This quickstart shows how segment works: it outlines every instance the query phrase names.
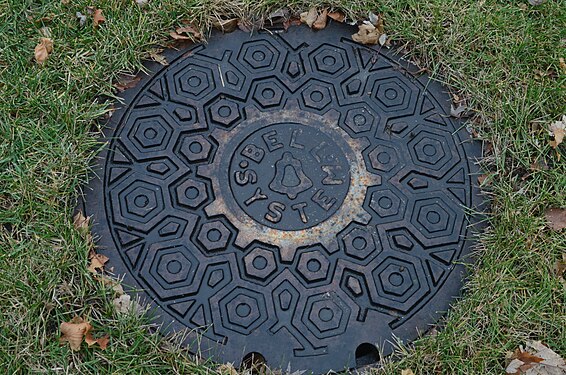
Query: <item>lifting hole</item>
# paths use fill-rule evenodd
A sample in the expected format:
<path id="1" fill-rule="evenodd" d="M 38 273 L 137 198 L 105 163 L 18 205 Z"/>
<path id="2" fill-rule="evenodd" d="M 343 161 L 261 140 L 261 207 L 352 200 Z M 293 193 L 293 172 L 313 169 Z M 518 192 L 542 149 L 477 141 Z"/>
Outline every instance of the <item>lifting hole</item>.
<path id="1" fill-rule="evenodd" d="M 246 370 L 251 371 L 252 374 L 267 374 L 266 362 L 264 357 L 260 353 L 254 352 L 246 354 L 243 358 L 241 363 L 240 370 Z"/>
<path id="2" fill-rule="evenodd" d="M 368 343 L 361 343 L 356 349 L 355 355 L 356 361 L 356 367 L 366 366 L 369 365 L 374 364 L 380 360 L 380 358 L 377 347 L 375 345 Z"/>

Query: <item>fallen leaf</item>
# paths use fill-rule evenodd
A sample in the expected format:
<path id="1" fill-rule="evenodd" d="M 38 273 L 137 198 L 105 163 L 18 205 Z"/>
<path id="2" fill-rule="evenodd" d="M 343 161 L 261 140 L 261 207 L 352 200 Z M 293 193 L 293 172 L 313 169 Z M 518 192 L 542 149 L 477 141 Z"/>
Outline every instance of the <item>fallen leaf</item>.
<path id="1" fill-rule="evenodd" d="M 235 368 L 232 363 L 221 364 L 217 369 L 217 372 L 221 375 L 238 375 L 238 371 Z"/>
<path id="2" fill-rule="evenodd" d="M 168 66 L 169 64 L 164 56 L 160 54 L 163 50 L 161 49 L 154 49 L 150 51 L 150 58 L 154 61 L 164 66 Z"/>
<path id="3" fill-rule="evenodd" d="M 401 375 L 414 375 L 414 372 L 410 369 L 405 369 L 401 371 Z"/>
<path id="4" fill-rule="evenodd" d="M 225 33 L 230 33 L 232 32 L 237 28 L 239 20 L 238 18 L 231 18 L 233 19 L 221 20 L 221 19 L 213 21 L 213 27 Z"/>
<path id="5" fill-rule="evenodd" d="M 266 19 L 271 25 L 283 23 L 290 19 L 291 11 L 287 8 L 281 8 L 269 14 Z"/>
<path id="6" fill-rule="evenodd" d="M 546 0 L 528 0 L 529 4 L 535 6 L 541 5 L 542 4 L 546 2 Z"/>
<path id="7" fill-rule="evenodd" d="M 339 11 L 333 11 L 335 12 L 330 12 L 328 13 L 328 17 L 334 20 L 334 21 L 341 22 L 341 23 L 345 21 L 345 14 Z"/>
<path id="8" fill-rule="evenodd" d="M 315 21 L 317 21 L 318 16 L 318 12 L 316 8 L 317 7 L 311 7 L 308 12 L 304 12 L 300 14 L 300 16 L 301 22 L 307 24 L 311 29 Z"/>
<path id="9" fill-rule="evenodd" d="M 566 73 L 566 61 L 563 57 L 559 58 L 559 65 L 565 75 Z"/>
<path id="10" fill-rule="evenodd" d="M 317 17 L 316 21 L 312 24 L 312 28 L 315 30 L 321 30 L 325 28 L 326 26 L 327 20 L 327 16 L 328 12 L 327 9 L 324 9 Z"/>
<path id="11" fill-rule="evenodd" d="M 119 297 L 113 300 L 113 304 L 117 312 L 123 314 L 133 313 L 138 316 L 144 315 L 144 308 L 136 300 L 132 300 L 131 296 L 127 294 L 124 294 Z"/>
<path id="12" fill-rule="evenodd" d="M 186 25 L 186 26 L 179 27 L 174 31 L 176 32 L 171 32 L 170 34 L 174 39 L 181 40 L 188 40 L 199 41 L 202 39 L 202 35 L 197 29 L 190 25 Z"/>
<path id="13" fill-rule="evenodd" d="M 380 46 L 385 46 L 388 40 L 388 38 L 387 34 L 381 34 L 378 40 Z"/>
<path id="14" fill-rule="evenodd" d="M 378 43 L 380 35 L 377 29 L 374 25 L 365 23 L 359 26 L 359 29 L 357 33 L 352 35 L 352 39 L 356 42 L 363 44 L 370 45 L 374 45 Z"/>
<path id="15" fill-rule="evenodd" d="M 563 115 L 561 120 L 556 121 L 549 125 L 549 133 L 555 140 L 549 142 L 551 146 L 556 149 L 562 142 L 566 134 L 566 115 Z"/>
<path id="16" fill-rule="evenodd" d="M 562 279 L 563 282 L 565 282 L 564 278 L 566 271 L 566 253 L 562 253 L 562 259 L 557 261 L 555 265 L 555 271 L 557 276 Z"/>
<path id="17" fill-rule="evenodd" d="M 97 274 L 98 272 L 103 270 L 104 266 L 108 261 L 109 259 L 108 257 L 101 254 L 94 253 L 90 258 L 90 264 L 88 268 L 89 271 L 94 274 Z"/>
<path id="18" fill-rule="evenodd" d="M 368 17 L 369 22 L 373 25 L 376 26 L 378 25 L 379 21 L 379 16 L 372 12 L 369 12 Z"/>
<path id="19" fill-rule="evenodd" d="M 114 86 L 117 90 L 121 92 L 131 88 L 135 87 L 140 80 L 141 80 L 141 76 L 134 76 L 128 75 L 122 74 L 124 75 L 120 75 L 118 82 L 115 83 Z"/>
<path id="20" fill-rule="evenodd" d="M 521 347 L 514 352 L 511 357 L 511 361 L 506 369 L 506 374 L 546 375 L 566 375 L 566 363 L 560 356 L 539 341 L 527 341 L 525 350 Z"/>
<path id="21" fill-rule="evenodd" d="M 285 31 L 291 26 L 300 26 L 301 24 L 302 23 L 300 19 L 296 18 L 291 18 L 283 22 L 283 26 Z"/>
<path id="22" fill-rule="evenodd" d="M 76 230 L 83 231 L 88 230 L 89 225 L 90 221 L 90 217 L 85 217 L 81 210 L 74 216 L 73 220 L 73 224 Z"/>
<path id="23" fill-rule="evenodd" d="M 487 185 L 486 181 L 488 177 L 488 176 L 484 174 L 485 175 L 481 175 L 477 177 L 478 184 L 481 186 L 483 186 L 485 182 L 486 186 Z"/>
<path id="24" fill-rule="evenodd" d="M 149 0 L 135 0 L 136 4 L 141 7 L 145 7 L 149 2 Z"/>
<path id="25" fill-rule="evenodd" d="M 457 118 L 461 118 L 467 109 L 467 106 L 464 104 L 460 104 L 456 107 L 454 107 L 451 103 L 450 115 L 453 117 Z"/>
<path id="26" fill-rule="evenodd" d="M 69 322 L 65 322 L 61 323 L 60 327 L 61 335 L 60 340 L 59 338 L 60 343 L 68 342 L 71 349 L 75 351 L 79 351 L 84 336 L 92 329 L 91 325 L 80 317 L 75 317 Z"/>
<path id="27" fill-rule="evenodd" d="M 93 346 L 94 344 L 98 344 L 101 350 L 105 350 L 107 348 L 109 341 L 109 335 L 105 335 L 99 338 L 94 338 L 90 331 L 89 331 L 85 333 L 85 341 L 89 347 Z"/>
<path id="28" fill-rule="evenodd" d="M 93 277 L 98 281 L 99 281 L 105 285 L 111 287 L 119 296 L 124 294 L 124 290 L 120 282 L 119 281 L 108 276 L 103 274 L 98 274 Z"/>
<path id="29" fill-rule="evenodd" d="M 79 21 L 79 26 L 81 26 L 81 27 L 85 25 L 87 18 L 87 16 L 82 14 L 81 12 L 76 12 L 76 16 Z"/>
<path id="30" fill-rule="evenodd" d="M 94 27 L 98 27 L 100 24 L 105 22 L 106 20 L 102 13 L 102 10 L 100 9 L 95 9 L 93 15 L 93 25 Z"/>
<path id="31" fill-rule="evenodd" d="M 545 217 L 549 224 L 550 228 L 556 231 L 559 231 L 566 228 L 566 209 L 558 208 L 548 208 L 545 213 Z"/>
<path id="32" fill-rule="evenodd" d="M 34 56 L 37 63 L 41 65 L 46 61 L 50 53 L 52 52 L 53 48 L 53 43 L 52 39 L 45 37 L 41 37 L 38 45 L 36 45 L 34 52 Z"/>

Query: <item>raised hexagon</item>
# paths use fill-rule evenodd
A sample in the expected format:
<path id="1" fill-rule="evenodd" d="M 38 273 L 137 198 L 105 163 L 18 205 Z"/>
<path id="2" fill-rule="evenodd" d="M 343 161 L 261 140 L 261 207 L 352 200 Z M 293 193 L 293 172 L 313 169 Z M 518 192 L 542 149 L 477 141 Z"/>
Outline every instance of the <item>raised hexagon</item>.
<path id="1" fill-rule="evenodd" d="M 353 133 L 357 134 L 367 132 L 371 130 L 374 125 L 378 123 L 380 119 L 378 114 L 374 113 L 371 109 L 363 105 L 359 105 L 355 107 L 348 110 L 344 119 L 344 123 Z"/>
<path id="2" fill-rule="evenodd" d="M 231 236 L 231 232 L 225 225 L 222 221 L 218 220 L 215 220 L 204 223 L 201 227 L 197 237 L 198 240 L 202 245 L 206 251 L 216 251 L 220 250 L 225 249 Z"/>
<path id="3" fill-rule="evenodd" d="M 330 264 L 329 260 L 323 255 L 321 251 L 313 250 L 301 254 L 298 261 L 297 269 L 301 276 L 308 282 L 314 282 L 323 280 L 327 277 Z"/>
<path id="4" fill-rule="evenodd" d="M 163 116 L 160 114 L 142 115 L 137 113 L 130 118 L 134 123 L 128 135 L 128 140 L 132 143 L 136 150 L 142 153 L 152 153 L 165 150 L 171 137 L 172 128 Z"/>
<path id="5" fill-rule="evenodd" d="M 334 91 L 331 85 L 321 82 L 313 82 L 307 87 L 301 93 L 304 105 L 309 108 L 315 109 L 321 111 L 327 107 L 332 101 Z"/>
<path id="6" fill-rule="evenodd" d="M 175 197 L 179 205 L 194 209 L 201 205 L 208 197 L 206 186 L 202 181 L 195 180 L 189 178 L 184 181 L 175 188 Z"/>
<path id="7" fill-rule="evenodd" d="M 215 89 L 214 77 L 211 69 L 200 63 L 192 62 L 184 66 L 182 70 L 166 76 L 169 84 L 168 86 L 173 88 L 174 92 L 177 96 L 194 100 L 200 100 L 210 93 Z"/>
<path id="8" fill-rule="evenodd" d="M 382 145 L 378 145 L 373 149 L 372 149 L 368 155 L 370 166 L 368 166 L 368 169 L 372 169 L 381 172 L 388 172 L 399 165 L 399 160 L 397 152 L 394 148 L 388 146 Z"/>
<path id="9" fill-rule="evenodd" d="M 207 108 L 208 115 L 213 123 L 226 127 L 229 127 L 233 125 L 237 122 L 242 119 L 242 115 L 241 111 L 240 104 L 232 99 L 228 98 L 220 97 L 210 104 Z"/>
<path id="10" fill-rule="evenodd" d="M 306 306 L 302 317 L 302 321 L 313 335 L 320 339 L 323 339 L 339 335 L 345 332 L 350 316 L 351 310 L 343 300 L 339 296 L 334 293 L 324 293 L 311 296 L 307 299 Z"/>
<path id="11" fill-rule="evenodd" d="M 248 276 L 262 280 L 265 280 L 275 272 L 277 268 L 276 260 L 272 251 L 256 246 L 244 257 L 244 264 L 245 272 Z"/>
<path id="12" fill-rule="evenodd" d="M 269 42 L 265 40 L 261 40 L 245 43 L 240 50 L 238 58 L 241 63 L 252 73 L 269 71 L 274 69 L 277 63 L 280 54 L 277 48 L 276 48 Z"/>
<path id="13" fill-rule="evenodd" d="M 192 284 L 195 280 L 196 273 L 199 263 L 192 253 L 185 246 L 171 246 L 157 249 L 149 255 L 148 259 L 144 264 L 141 274 L 148 282 L 152 282 L 148 277 L 153 278 L 163 290 L 177 289 L 182 287 L 186 287 Z"/>
<path id="14" fill-rule="evenodd" d="M 396 193 L 390 189 L 384 189 L 380 190 L 376 190 L 371 193 L 370 204 L 371 209 L 377 213 L 381 218 L 384 218 L 396 215 L 401 211 L 405 211 L 404 210 L 405 203 L 398 193 Z"/>
<path id="15" fill-rule="evenodd" d="M 339 47 L 326 44 L 323 44 L 311 53 L 311 58 L 314 63 L 314 68 L 320 73 L 332 76 L 337 76 L 349 69 L 349 63 L 347 54 L 345 50 Z"/>
<path id="16" fill-rule="evenodd" d="M 429 238 L 449 236 L 453 234 L 454 232 L 455 225 L 460 222 L 461 218 L 444 200 L 439 197 L 434 197 L 418 200 L 414 203 L 413 214 L 414 224 L 425 237 Z"/>
<path id="17" fill-rule="evenodd" d="M 399 253 L 394 256 L 389 256 L 380 262 L 378 266 L 372 271 L 373 282 L 370 288 L 370 293 L 374 302 L 386 307 L 405 312 L 409 311 L 421 298 L 429 292 L 429 286 L 421 263 L 419 259 L 408 255 Z"/>
<path id="18" fill-rule="evenodd" d="M 418 88 L 411 83 L 398 77 L 388 77 L 386 78 L 374 80 L 373 83 L 369 82 L 367 87 L 371 87 L 368 91 L 370 91 L 372 100 L 385 112 L 393 112 L 397 115 L 406 115 L 414 113 L 416 104 L 416 99 L 419 92 Z"/>
<path id="19" fill-rule="evenodd" d="M 264 108 L 269 108 L 279 106 L 282 102 L 285 93 L 278 83 L 278 82 L 273 79 L 270 80 L 258 82 L 253 91 L 253 99 Z"/>
<path id="20" fill-rule="evenodd" d="M 432 131 L 421 130 L 408 144 L 408 147 L 411 157 L 415 164 L 424 168 L 442 173 L 447 171 L 459 162 L 459 157 L 456 152 L 452 152 L 456 147 L 451 133 L 438 130 Z"/>
<path id="21" fill-rule="evenodd" d="M 195 135 L 193 136 L 183 136 L 180 143 L 179 152 L 182 156 L 184 156 L 189 163 L 193 162 L 197 162 L 206 160 L 209 156 L 212 146 L 210 142 L 206 138 L 201 135 Z"/>
<path id="22" fill-rule="evenodd" d="M 119 214 L 114 217 L 120 222 L 127 223 L 131 220 L 142 223 L 147 223 L 157 216 L 164 208 L 163 198 L 161 188 L 157 185 L 145 181 L 135 180 L 124 189 L 118 193 L 119 209 Z M 117 189 L 114 189 L 111 194 L 114 195 Z"/>
<path id="23" fill-rule="evenodd" d="M 367 229 L 360 227 L 355 227 L 343 237 L 343 240 L 345 248 L 345 252 L 352 257 L 362 260 L 366 258 L 376 250 L 375 242 L 371 233 Z"/>
<path id="24" fill-rule="evenodd" d="M 268 319 L 265 298 L 262 294 L 242 287 L 236 287 L 229 293 L 219 301 L 222 323 L 223 327 L 242 334 L 249 334 L 255 329 Z"/>

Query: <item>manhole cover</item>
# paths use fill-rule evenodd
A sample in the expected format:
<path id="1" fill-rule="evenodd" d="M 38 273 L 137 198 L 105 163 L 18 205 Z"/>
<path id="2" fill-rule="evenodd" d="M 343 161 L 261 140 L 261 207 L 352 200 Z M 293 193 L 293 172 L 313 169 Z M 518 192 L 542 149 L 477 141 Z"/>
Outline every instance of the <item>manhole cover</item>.
<path id="1" fill-rule="evenodd" d="M 335 24 L 316 34 L 303 26 L 281 33 L 215 35 L 210 42 L 179 53 L 169 64 L 126 95 L 127 106 L 114 115 L 106 136 L 110 142 L 97 175 L 86 195 L 86 213 L 93 216 L 95 233 L 115 272 L 125 276 L 125 283 L 141 289 L 168 330 L 191 329 L 186 343 L 206 357 L 238 364 L 252 353 L 263 357 L 269 366 L 323 372 L 343 369 L 377 361 L 376 345 L 388 355 L 395 337 L 409 341 L 428 328 L 459 292 L 463 270 L 454 265 L 470 248 L 466 207 L 473 207 L 478 193 L 472 185 L 473 157 L 479 156 L 465 133 L 448 118 L 449 97 L 439 85 L 423 77 L 416 78 L 394 57 L 351 41 L 352 28 Z"/>

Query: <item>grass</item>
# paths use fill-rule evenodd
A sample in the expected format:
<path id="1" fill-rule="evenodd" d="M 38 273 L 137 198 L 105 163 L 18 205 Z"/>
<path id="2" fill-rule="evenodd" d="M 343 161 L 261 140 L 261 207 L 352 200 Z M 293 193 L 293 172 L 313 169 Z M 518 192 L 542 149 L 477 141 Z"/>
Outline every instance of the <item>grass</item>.
<path id="1" fill-rule="evenodd" d="M 220 14 L 255 18 L 283 6 L 301 10 L 313 4 L 293 0 L 290 4 L 272 0 L 151 1 L 143 10 L 133 1 L 46 1 L 0 0 L 0 368 L 6 373 L 208 373 L 216 371 L 213 363 L 198 363 L 172 341 L 149 334 L 155 328 L 142 318 L 116 315 L 112 305 L 113 291 L 93 279 L 86 270 L 88 243 L 72 223 L 74 200 L 93 160 L 99 128 L 96 121 L 109 108 L 102 98 L 112 95 L 112 82 L 120 72 L 136 71 L 151 49 L 169 42 L 168 33 L 185 18 L 205 28 Z M 370 9 L 385 14 L 387 32 L 402 45 L 413 60 L 452 87 L 478 113 L 471 125 L 490 146 L 483 164 L 489 175 L 486 191 L 492 199 L 488 230 L 484 232 L 464 298 L 456 304 L 437 334 L 424 337 L 410 347 L 400 347 L 397 362 L 387 364 L 383 373 L 400 374 L 400 369 L 411 368 L 417 374 L 502 374 L 507 353 L 529 339 L 541 340 L 566 357 L 566 314 L 564 285 L 553 272 L 554 264 L 566 247 L 566 232 L 556 233 L 546 227 L 543 214 L 547 207 L 566 207 L 566 152 L 549 148 L 546 125 L 566 112 L 566 73 L 559 66 L 559 57 L 566 57 L 566 9 L 562 1 L 551 1 L 534 8 L 525 1 L 467 0 L 382 0 L 373 4 L 335 0 L 331 5 L 361 17 Z M 111 344 L 106 351 L 85 348 L 75 353 L 58 343 L 58 325 L 76 315 L 87 317 L 97 331 L 111 334 Z M 54 51 L 43 68 L 33 62 L 33 51 L 45 26 L 55 43 Z M 107 20 L 100 28 L 79 27 L 75 14 L 92 5 L 102 9 Z M 549 169 L 530 171 L 532 162 L 546 163 Z"/>

